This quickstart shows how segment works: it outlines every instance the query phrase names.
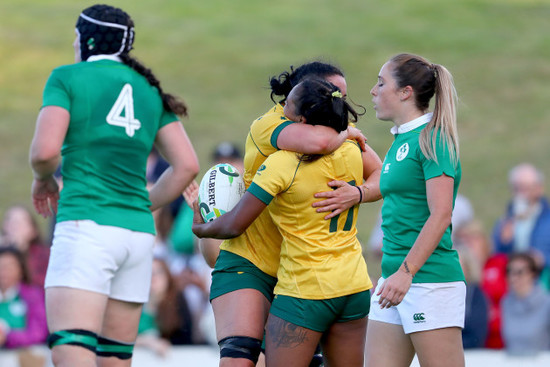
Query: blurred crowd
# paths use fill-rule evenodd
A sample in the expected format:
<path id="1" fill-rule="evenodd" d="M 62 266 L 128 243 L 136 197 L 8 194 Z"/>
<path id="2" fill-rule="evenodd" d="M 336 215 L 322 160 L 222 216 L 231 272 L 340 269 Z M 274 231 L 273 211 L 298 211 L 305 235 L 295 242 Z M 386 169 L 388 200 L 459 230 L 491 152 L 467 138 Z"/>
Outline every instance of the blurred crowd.
<path id="1" fill-rule="evenodd" d="M 531 355 L 541 351 L 550 351 L 550 209 L 548 200 L 544 195 L 544 176 L 539 169 L 530 164 L 524 163 L 510 169 L 508 180 L 510 191 L 510 200 L 508 204 L 502 203 L 503 213 L 490 232 L 475 218 L 475 213 L 467 205 L 455 206 L 454 216 L 457 210 L 469 211 L 469 216 L 456 213 L 461 220 L 453 225 L 454 246 L 459 254 L 467 282 L 466 315 L 465 327 L 463 331 L 464 348 L 480 348 L 505 349 L 511 354 L 522 354 Z"/>
<path id="2" fill-rule="evenodd" d="M 544 192 L 545 181 L 542 172 L 531 164 L 525 163 L 512 168 L 509 173 L 510 203 L 495 203 L 503 208 L 503 213 L 492 229 L 486 229 L 476 217 L 472 205 L 466 197 L 458 195 L 453 213 L 453 237 L 467 281 L 466 320 L 463 335 L 464 348 L 481 348 L 504 349 L 513 354 L 534 354 L 540 351 L 550 351 L 550 207 Z M 197 240 L 191 231 L 193 213 L 192 206 L 196 193 L 191 193 L 154 212 L 157 231 L 150 297 L 143 309 L 137 344 L 147 348 L 162 356 L 169 352 L 172 345 L 217 344 L 212 310 L 209 301 L 211 266 L 202 256 Z M 15 205 L 7 209 L 2 220 L 0 243 L 0 349 L 19 349 L 46 342 L 47 330 L 43 288 L 49 255 L 50 234 L 43 236 L 33 214 L 25 205 Z M 242 154 L 235 145 L 225 142 L 216 147 L 212 156 L 212 164 L 227 162 L 242 170 Z M 153 183 L 169 165 L 153 150 L 148 161 L 148 181 Z M 372 231 L 367 253 L 375 257 L 381 254 L 381 232 L 378 224 Z"/>

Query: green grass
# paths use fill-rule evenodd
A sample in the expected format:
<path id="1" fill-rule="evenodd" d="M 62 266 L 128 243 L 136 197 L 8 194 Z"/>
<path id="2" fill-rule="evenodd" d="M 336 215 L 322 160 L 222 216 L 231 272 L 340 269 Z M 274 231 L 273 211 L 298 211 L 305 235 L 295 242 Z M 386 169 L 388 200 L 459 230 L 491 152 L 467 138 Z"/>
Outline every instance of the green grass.
<path id="1" fill-rule="evenodd" d="M 262 0 L 154 1 L 112 1 L 130 13 L 136 24 L 136 39 L 134 55 L 154 70 L 166 90 L 181 95 L 190 106 L 190 118 L 184 122 L 199 155 L 203 173 L 210 165 L 209 154 L 213 146 L 221 140 L 231 140 L 243 146 L 250 122 L 269 107 L 268 78 L 293 65 L 319 58 L 338 63 L 346 71 L 350 95 L 355 101 L 366 106 L 367 112 L 358 125 L 368 135 L 371 146 L 383 157 L 392 140 L 389 123 L 378 122 L 371 107 L 369 92 L 383 63 L 392 55 L 403 51 L 417 53 L 445 66 L 453 73 L 461 101 L 459 108 L 459 126 L 463 172 L 461 192 L 472 200 L 476 213 L 489 230 L 502 211 L 508 197 L 507 172 L 512 165 L 530 160 L 548 174 L 550 118 L 548 82 L 550 78 L 550 2 L 521 0 L 418 0 L 406 2 L 399 0 L 280 0 L 276 2 Z M 93 2 L 54 0 L 3 0 L 0 5 L 0 147 L 2 154 L 0 170 L 0 215 L 12 203 L 30 204 L 29 195 L 31 176 L 27 156 L 44 83 L 53 67 L 73 62 L 74 23 L 80 11 Z M 366 242 L 380 204 L 362 206 L 359 228 L 362 241 Z"/>

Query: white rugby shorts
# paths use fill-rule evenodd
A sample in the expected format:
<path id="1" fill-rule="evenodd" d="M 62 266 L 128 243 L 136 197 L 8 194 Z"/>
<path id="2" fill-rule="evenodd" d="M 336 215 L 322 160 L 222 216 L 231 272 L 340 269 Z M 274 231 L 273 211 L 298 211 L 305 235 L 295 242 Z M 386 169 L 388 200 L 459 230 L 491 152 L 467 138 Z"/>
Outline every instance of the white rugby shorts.
<path id="1" fill-rule="evenodd" d="M 45 288 L 52 287 L 67 287 L 91 291 L 107 295 L 110 298 L 130 302 L 145 303 L 148 299 L 152 273 L 153 248 L 155 237 L 149 233 L 137 232 L 114 226 L 99 225 L 90 220 L 79 220 L 75 221 L 64 221 L 56 224 L 47 273 L 45 281 Z"/>
<path id="2" fill-rule="evenodd" d="M 376 295 L 385 280 L 381 277 L 371 298 L 371 304 L 369 316 L 369 320 L 373 320 L 393 324 L 402 325 L 404 330 L 405 334 L 422 331 L 451 327 L 464 328 L 466 287 L 465 283 L 461 281 L 441 283 L 413 283 L 402 301 L 399 305 L 381 309 L 379 302 L 380 296 Z"/>

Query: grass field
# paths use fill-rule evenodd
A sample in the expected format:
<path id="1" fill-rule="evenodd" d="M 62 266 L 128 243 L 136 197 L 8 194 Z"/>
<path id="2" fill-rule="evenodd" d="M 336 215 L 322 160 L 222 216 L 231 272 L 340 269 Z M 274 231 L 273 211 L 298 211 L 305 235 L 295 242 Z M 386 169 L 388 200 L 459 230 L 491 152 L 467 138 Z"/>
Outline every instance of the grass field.
<path id="1" fill-rule="evenodd" d="M 110 2 L 130 12 L 136 24 L 135 55 L 155 71 L 166 90 L 183 96 L 190 108 L 190 118 L 184 122 L 199 155 L 203 173 L 210 165 L 209 152 L 218 141 L 230 140 L 242 146 L 251 121 L 271 105 L 267 88 L 267 79 L 293 65 L 319 58 L 339 64 L 346 71 L 350 96 L 368 109 L 358 126 L 368 135 L 371 146 L 383 157 L 392 140 L 389 123 L 376 121 L 368 92 L 375 82 L 380 67 L 390 56 L 403 51 L 417 53 L 446 66 L 453 73 L 460 98 L 459 117 L 463 179 L 460 191 L 472 200 L 477 216 L 489 229 L 503 210 L 508 194 L 506 178 L 508 169 L 519 162 L 531 161 L 549 175 L 550 99 L 550 2 L 525 0 L 418 0 L 407 2 L 399 0 L 280 0 L 275 2 L 262 0 L 154 1 L 130 0 Z M 55 0 L 3 0 L 0 4 L 0 87 L 0 214 L 12 203 L 30 204 L 29 195 L 31 176 L 27 155 L 44 84 L 53 67 L 73 62 L 74 25 L 79 12 L 94 2 Z M 360 226 L 360 238 L 366 243 L 380 204 L 362 207 Z"/>

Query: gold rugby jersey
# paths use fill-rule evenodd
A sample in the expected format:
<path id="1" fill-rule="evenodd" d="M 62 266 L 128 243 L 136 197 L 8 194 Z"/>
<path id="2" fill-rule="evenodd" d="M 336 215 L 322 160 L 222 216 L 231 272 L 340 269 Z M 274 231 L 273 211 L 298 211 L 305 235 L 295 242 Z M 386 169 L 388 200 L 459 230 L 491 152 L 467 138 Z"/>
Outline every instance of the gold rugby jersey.
<path id="1" fill-rule="evenodd" d="M 234 253 L 247 259 L 265 273 L 275 277 L 279 263 L 279 255 L 282 238 L 271 218 L 268 210 L 264 210 L 260 216 L 255 220 L 243 234 L 238 237 L 225 241 L 221 244 L 221 249 Z M 249 187 L 258 169 L 270 155 L 278 151 L 277 140 L 280 131 L 289 124 L 294 122 L 284 117 L 283 106 L 278 104 L 253 122 L 246 140 L 244 162 L 245 171 L 243 175 L 245 186 Z"/>
<path id="2" fill-rule="evenodd" d="M 300 154 L 286 151 L 279 151 L 269 156 L 258 170 L 254 179 L 248 190 L 269 206 L 273 220 L 281 232 L 283 239 L 281 247 L 280 262 L 277 274 L 278 280 L 274 293 L 305 299 L 328 299 L 352 294 L 370 289 L 372 285 L 362 253 L 362 248 L 356 237 L 356 225 L 358 210 L 358 204 L 331 220 L 324 220 L 325 213 L 317 213 L 312 206 L 315 193 L 328 190 L 327 183 L 332 180 L 341 180 L 354 184 L 361 184 L 363 180 L 363 167 L 361 151 L 356 143 L 348 140 L 334 152 L 311 162 L 301 161 Z"/>

